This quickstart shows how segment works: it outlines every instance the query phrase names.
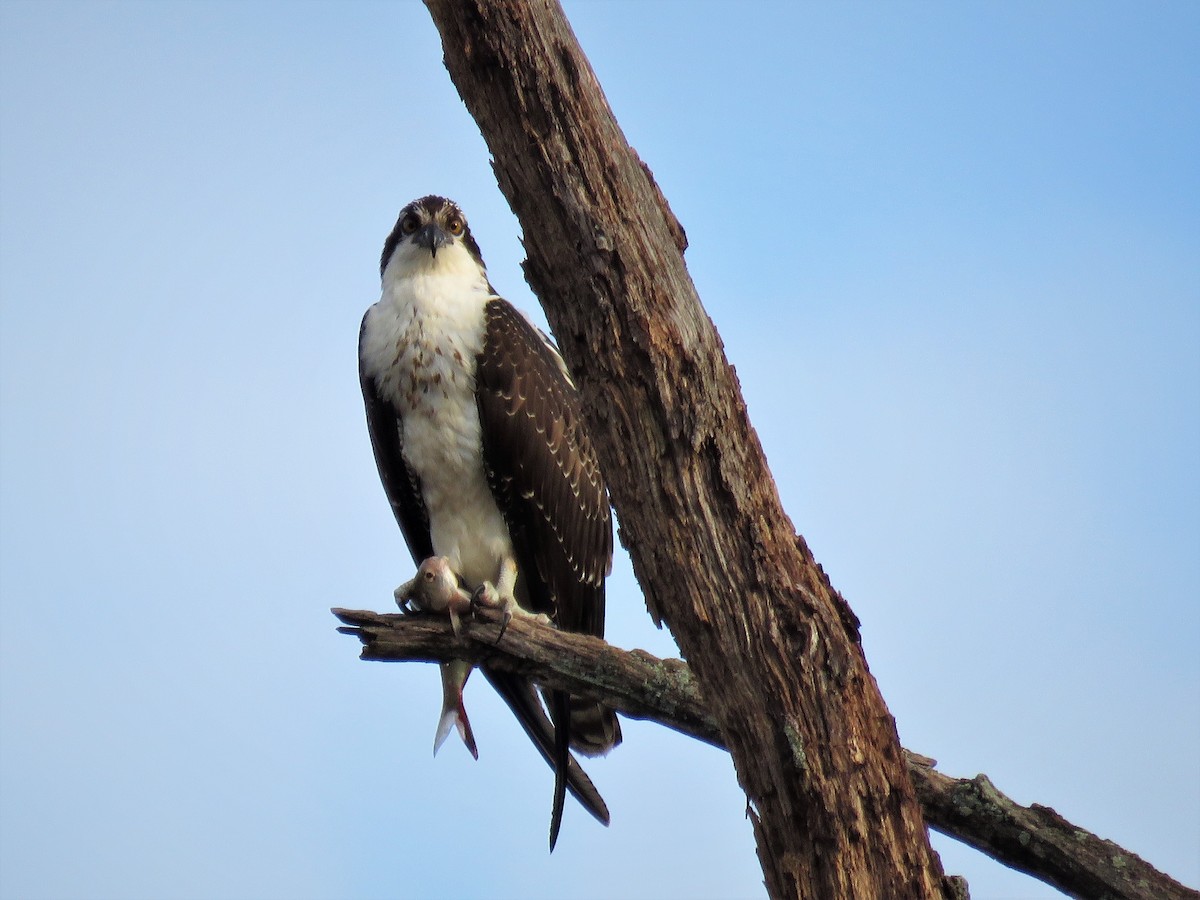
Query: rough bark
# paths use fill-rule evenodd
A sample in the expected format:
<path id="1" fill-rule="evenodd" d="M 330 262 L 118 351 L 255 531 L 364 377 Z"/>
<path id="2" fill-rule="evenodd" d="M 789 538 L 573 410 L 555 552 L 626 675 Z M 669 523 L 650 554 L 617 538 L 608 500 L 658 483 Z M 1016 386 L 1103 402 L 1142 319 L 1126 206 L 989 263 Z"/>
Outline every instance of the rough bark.
<path id="1" fill-rule="evenodd" d="M 462 658 L 526 676 L 543 685 L 594 699 L 632 718 L 654 721 L 715 746 L 724 747 L 720 729 L 711 714 L 699 682 L 683 660 L 660 659 L 643 651 L 623 651 L 593 637 L 559 632 L 524 620 L 514 620 L 497 645 L 498 625 L 470 622 L 459 639 L 442 619 L 337 609 L 333 611 L 348 627 L 339 629 L 363 641 L 362 659 L 386 661 L 439 661 Z M 1116 900 L 1200 900 L 1199 893 L 1176 882 L 1134 854 L 1067 821 L 1050 808 L 1036 804 L 1024 808 L 1003 794 L 983 774 L 971 779 L 954 779 L 937 771 L 931 758 L 905 750 L 903 755 L 928 825 L 1072 896 Z"/>
<path id="2" fill-rule="evenodd" d="M 930 826 L 968 844 L 1011 867 L 1029 873 L 1072 896 L 1105 900 L 1198 900 L 1200 893 L 1175 881 L 1133 853 L 1071 824 L 1051 808 L 1037 804 L 1025 808 L 999 791 L 983 773 L 972 779 L 953 779 L 937 771 L 923 761 L 910 759 L 910 772 Z"/>
<path id="3" fill-rule="evenodd" d="M 932 897 L 942 894 L 942 880 L 901 755 L 896 730 L 860 649 L 855 620 L 787 519 L 715 328 L 703 311 L 683 261 L 684 235 L 649 172 L 626 142 L 557 3 L 520 0 L 427 0 L 442 39 L 447 69 L 491 150 L 500 187 L 524 227 L 527 278 L 541 302 L 582 393 L 633 564 L 652 615 L 668 625 L 701 683 L 720 684 L 711 708 L 749 801 L 761 866 L 772 897 Z"/>
<path id="4" fill-rule="evenodd" d="M 700 303 L 683 261 L 684 233 L 647 169 L 626 142 L 558 4 L 542 0 L 426 0 L 442 38 L 446 67 L 492 152 L 499 185 L 524 228 L 527 280 L 539 298 L 581 392 L 606 471 L 625 544 L 652 614 L 669 627 L 701 684 L 713 684 L 711 709 L 747 796 L 767 888 L 773 898 L 935 897 L 944 889 L 890 716 L 860 649 L 855 618 L 812 557 L 785 514 L 720 340 Z"/>

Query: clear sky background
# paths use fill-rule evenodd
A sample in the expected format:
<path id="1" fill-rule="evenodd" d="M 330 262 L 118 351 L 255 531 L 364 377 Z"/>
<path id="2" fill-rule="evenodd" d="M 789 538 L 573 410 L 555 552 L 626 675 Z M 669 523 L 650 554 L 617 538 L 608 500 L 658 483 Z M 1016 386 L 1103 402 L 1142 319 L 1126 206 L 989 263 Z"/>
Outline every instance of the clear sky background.
<path id="1" fill-rule="evenodd" d="M 444 71 L 437 31 L 418 3 L 1 2 L 0 13 L 0 894 L 5 898 L 763 897 L 751 830 L 728 756 L 660 728 L 627 721 L 623 747 L 588 767 L 613 811 L 609 830 L 570 804 L 557 852 L 546 854 L 552 775 L 482 678 L 466 690 L 481 755 L 476 764 L 456 740 L 430 755 L 440 699 L 435 667 L 361 663 L 355 640 L 335 634 L 331 605 L 392 609 L 391 589 L 413 573 L 371 461 L 355 370 L 359 316 L 378 297 L 378 253 L 399 209 L 416 195 L 445 192 L 465 207 L 497 288 L 524 309 L 537 309 L 520 271 L 519 227 L 495 185 L 486 148 Z M 689 268 L 733 362 L 791 518 L 862 620 L 866 655 L 907 745 L 958 777 L 984 772 L 1017 801 L 1043 803 L 1196 887 L 1200 878 L 1200 4 L 1089 3 L 568 3 L 567 12 L 623 127 L 687 228 Z M 611 641 L 674 655 L 670 634 L 653 629 L 623 554 L 608 587 Z M 1058 897 L 1055 891 L 937 836 L 947 871 L 967 875 L 976 898 Z"/>

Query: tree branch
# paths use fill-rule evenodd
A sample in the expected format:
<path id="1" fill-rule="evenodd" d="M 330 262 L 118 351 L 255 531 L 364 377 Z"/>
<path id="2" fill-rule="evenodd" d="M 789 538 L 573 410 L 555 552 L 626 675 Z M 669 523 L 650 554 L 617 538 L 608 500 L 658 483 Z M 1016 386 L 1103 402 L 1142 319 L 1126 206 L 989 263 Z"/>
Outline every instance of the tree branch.
<path id="1" fill-rule="evenodd" d="M 346 625 L 338 630 L 363 641 L 362 660 L 439 662 L 457 658 L 526 676 L 543 686 L 598 700 L 630 718 L 652 721 L 724 749 L 721 733 L 690 667 L 680 659 L 661 659 L 640 650 L 624 651 L 591 636 L 567 633 L 521 619 L 511 621 L 498 645 L 499 626 L 489 622 L 465 622 L 463 637 L 456 637 L 443 618 L 333 609 L 334 614 Z M 1111 898 L 1115 900 L 1198 900 L 1200 894 L 1175 881 L 1137 856 L 1068 822 L 1050 808 L 1036 804 L 1025 808 L 1003 794 L 983 774 L 971 779 L 954 779 L 935 770 L 933 760 L 905 750 L 904 758 L 927 824 L 1007 865 L 1074 896 Z"/>
<path id="2" fill-rule="evenodd" d="M 971 779 L 954 779 L 931 768 L 933 763 L 908 754 L 909 770 L 929 826 L 967 844 L 1010 867 L 1027 873 L 1075 897 L 1134 898 L 1141 900 L 1198 900 L 1200 894 L 1167 876 L 1136 855 L 1069 822 L 1051 808 L 1037 804 L 1021 806 L 998 790 L 983 773 Z"/>

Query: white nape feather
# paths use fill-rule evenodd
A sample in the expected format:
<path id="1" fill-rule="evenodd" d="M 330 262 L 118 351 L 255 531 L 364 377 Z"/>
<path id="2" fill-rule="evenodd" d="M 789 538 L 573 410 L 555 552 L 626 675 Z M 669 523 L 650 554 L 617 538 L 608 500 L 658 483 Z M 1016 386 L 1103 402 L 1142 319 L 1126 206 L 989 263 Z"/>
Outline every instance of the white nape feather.
<path id="1" fill-rule="evenodd" d="M 402 240 L 384 269 L 382 297 L 368 312 L 364 334 L 363 353 L 366 369 L 374 379 L 381 398 L 400 412 L 404 459 L 420 479 L 435 554 L 449 558 L 451 566 L 471 587 L 496 579 L 500 562 L 514 553 L 508 530 L 487 483 L 482 456 L 482 435 L 475 395 L 475 364 L 484 341 L 484 306 L 493 296 L 482 266 L 458 240 L 449 242 L 433 254 L 409 240 Z"/>

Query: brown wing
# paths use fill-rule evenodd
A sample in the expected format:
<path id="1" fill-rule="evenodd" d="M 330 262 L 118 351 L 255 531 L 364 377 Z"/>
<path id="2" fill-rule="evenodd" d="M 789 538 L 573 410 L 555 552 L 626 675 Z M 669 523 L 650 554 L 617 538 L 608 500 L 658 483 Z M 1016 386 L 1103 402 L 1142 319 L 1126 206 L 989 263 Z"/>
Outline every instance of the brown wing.
<path id="1" fill-rule="evenodd" d="M 532 611 L 547 613 L 560 629 L 602 636 L 604 627 L 605 579 L 611 566 L 612 544 L 611 512 L 598 458 L 585 429 L 577 394 L 556 351 L 516 309 L 498 297 L 486 304 L 484 346 L 477 359 L 476 389 L 483 436 L 484 463 L 492 493 L 508 525 L 519 569 L 517 593 Z M 614 711 L 558 691 L 548 693 L 554 745 L 547 748 L 545 730 L 528 704 L 533 690 L 526 684 L 501 683 L 488 676 L 556 771 L 549 844 L 553 850 L 561 823 L 565 793 L 569 786 L 596 817 L 607 824 L 607 810 L 589 803 L 576 780 L 581 771 L 569 753 L 570 746 L 590 755 L 608 751 L 622 739 Z"/>
<path id="2" fill-rule="evenodd" d="M 484 459 L 490 485 L 512 535 L 521 577 L 532 610 L 547 613 L 561 629 L 602 636 L 604 625 L 604 581 L 612 562 L 612 530 L 609 500 L 596 453 L 585 429 L 577 393 L 555 352 L 522 314 L 504 300 L 494 299 L 487 304 L 484 346 L 477 360 L 477 398 L 483 434 Z"/>

